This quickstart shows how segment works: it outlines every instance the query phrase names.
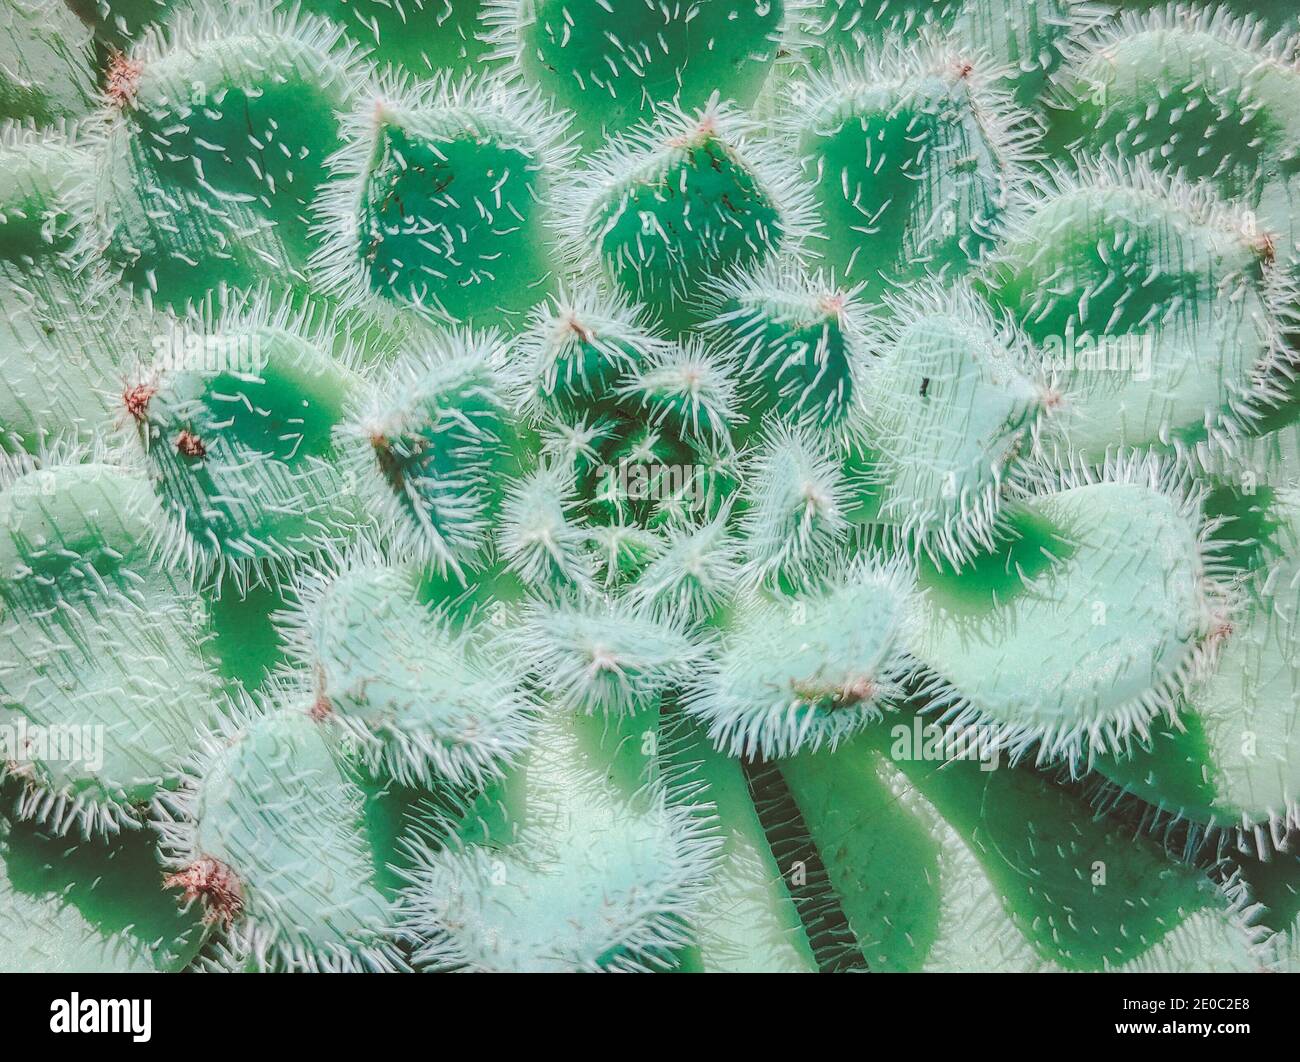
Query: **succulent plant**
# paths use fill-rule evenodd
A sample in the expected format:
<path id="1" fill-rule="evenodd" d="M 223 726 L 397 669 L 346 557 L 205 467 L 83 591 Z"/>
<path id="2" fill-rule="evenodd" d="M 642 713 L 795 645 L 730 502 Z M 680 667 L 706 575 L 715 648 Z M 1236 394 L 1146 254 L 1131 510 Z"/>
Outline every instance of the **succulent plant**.
<path id="1" fill-rule="evenodd" d="M 1084 0 L 695 0 L 305 0 L 10 0 L 0 17 L 0 967 L 25 970 L 396 971 L 1226 971 L 1300 968 L 1297 566 L 1300 560 L 1299 28 L 1283 5 L 1134 4 L 1122 15 Z"/>

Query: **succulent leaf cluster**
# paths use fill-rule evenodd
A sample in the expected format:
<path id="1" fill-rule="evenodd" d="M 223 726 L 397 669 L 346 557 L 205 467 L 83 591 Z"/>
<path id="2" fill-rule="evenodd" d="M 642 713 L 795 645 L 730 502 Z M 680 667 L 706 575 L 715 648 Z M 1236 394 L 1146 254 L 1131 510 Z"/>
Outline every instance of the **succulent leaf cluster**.
<path id="1" fill-rule="evenodd" d="M 0 24 L 0 967 L 31 970 L 394 971 L 1229 971 L 1300 967 L 1300 597 L 1300 25 L 1286 4 L 1131 3 L 1122 14 L 1091 0 L 259 0 L 9 0 Z"/>

